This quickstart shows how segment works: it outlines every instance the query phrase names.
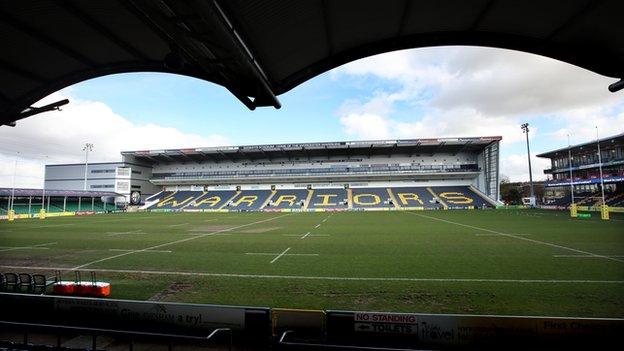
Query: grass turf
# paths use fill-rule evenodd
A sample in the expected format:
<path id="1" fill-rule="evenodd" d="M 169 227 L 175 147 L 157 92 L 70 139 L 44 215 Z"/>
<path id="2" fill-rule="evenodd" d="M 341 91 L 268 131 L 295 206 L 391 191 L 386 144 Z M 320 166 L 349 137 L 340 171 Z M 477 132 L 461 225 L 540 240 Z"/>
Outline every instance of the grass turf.
<path id="1" fill-rule="evenodd" d="M 134 213 L 0 222 L 0 271 L 37 272 L 41 266 L 50 275 L 55 267 L 96 269 L 101 280 L 111 281 L 113 298 L 120 298 L 297 308 L 375 310 L 411 312 L 624 317 L 624 218 L 617 216 L 608 222 L 597 219 L 571 220 L 566 213 L 534 210 L 494 210 L 486 211 L 347 212 L 339 213 Z"/>

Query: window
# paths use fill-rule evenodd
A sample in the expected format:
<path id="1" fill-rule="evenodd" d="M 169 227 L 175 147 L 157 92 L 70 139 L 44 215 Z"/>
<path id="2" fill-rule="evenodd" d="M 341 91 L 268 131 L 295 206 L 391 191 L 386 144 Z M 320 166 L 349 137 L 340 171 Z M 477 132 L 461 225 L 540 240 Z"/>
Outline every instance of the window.
<path id="1" fill-rule="evenodd" d="M 95 174 L 96 173 L 113 173 L 116 171 L 113 169 L 98 169 L 94 170 L 91 170 L 90 172 Z"/>

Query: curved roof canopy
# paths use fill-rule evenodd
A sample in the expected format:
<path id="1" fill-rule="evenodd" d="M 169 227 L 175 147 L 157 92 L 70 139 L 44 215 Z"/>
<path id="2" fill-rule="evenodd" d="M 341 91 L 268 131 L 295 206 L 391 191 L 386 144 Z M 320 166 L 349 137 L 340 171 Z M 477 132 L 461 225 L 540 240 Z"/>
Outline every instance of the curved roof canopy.
<path id="1" fill-rule="evenodd" d="M 250 109 L 262 106 L 281 107 L 276 96 L 327 70 L 356 59 L 397 49 L 444 45 L 473 45 L 506 48 L 549 56 L 613 78 L 624 78 L 624 0 L 545 0 L 541 1 L 495 0 L 296 0 L 184 0 L 23 0 L 0 2 L 0 125 L 53 108 L 25 110 L 38 100 L 62 88 L 87 79 L 115 73 L 143 71 L 169 72 L 190 76 L 220 84 L 229 90 Z"/>

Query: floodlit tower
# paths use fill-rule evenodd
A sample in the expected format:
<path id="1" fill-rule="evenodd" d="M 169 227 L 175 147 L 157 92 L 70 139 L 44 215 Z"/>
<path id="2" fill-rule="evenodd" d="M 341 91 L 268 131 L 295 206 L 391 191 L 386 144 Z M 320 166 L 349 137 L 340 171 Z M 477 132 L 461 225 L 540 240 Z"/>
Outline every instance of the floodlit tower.
<path id="1" fill-rule="evenodd" d="M 85 143 L 85 145 L 82 150 L 85 151 L 85 162 L 84 181 L 84 189 L 86 192 L 87 188 L 87 183 L 88 163 L 88 158 L 89 152 L 93 150 L 93 146 L 95 146 L 91 143 Z"/>
<path id="2" fill-rule="evenodd" d="M 527 152 L 528 160 L 529 172 L 530 186 L 530 190 L 531 206 L 535 205 L 535 198 L 533 181 L 532 176 L 531 158 L 530 155 L 529 134 L 529 123 L 525 123 L 521 125 L 522 130 L 526 135 Z"/>

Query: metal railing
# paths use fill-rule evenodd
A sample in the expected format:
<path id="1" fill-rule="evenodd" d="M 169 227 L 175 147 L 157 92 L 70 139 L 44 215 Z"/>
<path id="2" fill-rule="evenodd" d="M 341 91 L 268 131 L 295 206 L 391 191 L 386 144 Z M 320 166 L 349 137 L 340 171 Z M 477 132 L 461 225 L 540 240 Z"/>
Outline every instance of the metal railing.
<path id="1" fill-rule="evenodd" d="M 31 323 L 7 321 L 0 321 L 0 325 L 1 329 L 9 328 L 23 332 L 23 346 L 29 346 L 29 333 L 35 331 L 45 331 L 56 336 L 56 346 L 59 350 L 62 346 L 62 336 L 70 333 L 91 336 L 91 351 L 97 351 L 97 340 L 98 336 L 110 336 L 125 339 L 129 344 L 129 351 L 134 351 L 134 342 L 139 339 L 143 340 L 147 339 L 151 341 L 155 339 L 162 340 L 167 343 L 169 351 L 173 351 L 174 342 L 187 342 L 203 344 L 212 343 L 221 335 L 226 335 L 228 350 L 231 351 L 233 342 L 232 331 L 230 328 L 220 328 L 214 329 L 208 336 L 198 336 L 138 331 L 99 328 L 83 327 L 62 325 Z"/>
<path id="2" fill-rule="evenodd" d="M 325 351 L 330 350 L 335 350 L 366 351 L 415 351 L 415 349 L 395 348 L 384 347 L 366 346 L 346 345 L 340 344 L 318 343 L 291 341 L 286 339 L 295 335 L 295 331 L 284 331 L 278 341 L 278 349 L 307 350 L 321 350 Z"/>

